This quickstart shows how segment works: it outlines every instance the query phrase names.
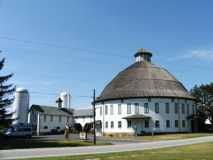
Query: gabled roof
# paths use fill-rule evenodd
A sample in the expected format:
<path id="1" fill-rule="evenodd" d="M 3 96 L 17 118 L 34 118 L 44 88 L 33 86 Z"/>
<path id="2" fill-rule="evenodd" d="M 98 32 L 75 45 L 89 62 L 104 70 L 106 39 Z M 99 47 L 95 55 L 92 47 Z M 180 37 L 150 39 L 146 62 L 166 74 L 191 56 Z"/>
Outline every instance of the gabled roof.
<path id="1" fill-rule="evenodd" d="M 75 110 L 74 111 L 74 117 L 92 117 L 93 115 L 93 110 L 91 109 L 77 109 Z"/>
<path id="2" fill-rule="evenodd" d="M 43 113 L 44 114 L 55 115 L 70 116 L 72 115 L 72 112 L 65 108 L 60 108 L 52 106 L 36 105 L 32 105 L 30 109 L 31 110 Z"/>

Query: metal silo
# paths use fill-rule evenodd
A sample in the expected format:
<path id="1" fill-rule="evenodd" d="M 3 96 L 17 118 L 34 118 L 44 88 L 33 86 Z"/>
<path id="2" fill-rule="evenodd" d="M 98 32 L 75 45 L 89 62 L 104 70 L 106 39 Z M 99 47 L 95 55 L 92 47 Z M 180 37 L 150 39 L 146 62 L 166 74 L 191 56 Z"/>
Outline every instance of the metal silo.
<path id="1" fill-rule="evenodd" d="M 12 119 L 14 120 L 13 123 L 13 124 L 22 123 L 26 123 L 28 122 L 28 118 L 29 102 L 29 98 L 30 98 L 28 90 L 23 88 L 17 88 L 15 93 L 15 97 L 13 105 L 13 112 Z"/>
<path id="2" fill-rule="evenodd" d="M 71 106 L 71 97 L 70 93 L 65 92 L 61 92 L 63 93 L 60 93 L 60 97 L 62 101 L 62 108 L 70 108 Z"/>

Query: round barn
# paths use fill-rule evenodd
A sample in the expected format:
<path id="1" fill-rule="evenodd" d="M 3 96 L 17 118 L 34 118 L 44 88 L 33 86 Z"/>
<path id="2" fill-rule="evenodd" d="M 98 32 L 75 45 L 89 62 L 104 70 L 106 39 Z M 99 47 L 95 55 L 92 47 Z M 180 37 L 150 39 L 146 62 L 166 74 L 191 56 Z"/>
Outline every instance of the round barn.
<path id="1" fill-rule="evenodd" d="M 102 122 L 97 131 L 102 134 L 133 134 L 138 135 L 146 133 L 179 132 L 190 132 L 193 127 L 193 122 L 187 118 L 194 112 L 194 97 L 191 96 L 181 82 L 177 80 L 174 76 L 165 69 L 158 65 L 152 63 L 151 61 L 152 53 L 144 49 L 139 49 L 135 56 L 135 63 L 131 65 L 119 73 L 104 89 L 100 95 L 96 100 L 96 120 Z"/>

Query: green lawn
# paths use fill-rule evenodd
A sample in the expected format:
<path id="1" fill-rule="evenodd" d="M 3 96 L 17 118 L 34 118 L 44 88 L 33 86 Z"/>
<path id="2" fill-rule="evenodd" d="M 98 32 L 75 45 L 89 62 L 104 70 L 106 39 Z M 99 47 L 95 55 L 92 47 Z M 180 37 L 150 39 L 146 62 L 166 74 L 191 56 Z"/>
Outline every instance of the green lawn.
<path id="1" fill-rule="evenodd" d="M 118 137 L 111 137 L 114 139 L 123 139 L 132 140 L 149 141 L 153 141 L 168 140 L 185 139 L 189 138 L 193 138 L 207 136 L 213 136 L 213 133 L 178 133 L 176 134 L 168 134 L 158 135 L 150 136 L 152 135 L 140 136 L 134 136 Z"/>
<path id="2" fill-rule="evenodd" d="M 206 143 L 191 145 L 178 147 L 174 147 L 161 149 L 150 150 L 140 151 L 135 151 L 119 153 L 107 154 L 88 155 L 80 156 L 58 157 L 52 158 L 47 158 L 29 159 L 32 160 L 213 160 L 213 150 L 212 152 L 213 146 L 213 142 L 211 143 Z"/>
<path id="3" fill-rule="evenodd" d="M 39 148 L 56 147 L 70 147 L 87 146 L 92 146 L 93 144 L 92 142 L 86 141 L 79 141 L 75 140 L 65 141 L 49 141 L 41 139 L 18 139 L 14 138 L 12 139 L 8 139 L 1 137 L 0 138 L 0 150 L 7 149 L 17 149 L 34 148 Z M 110 143 L 102 142 L 97 142 L 97 145 L 110 145 Z"/>

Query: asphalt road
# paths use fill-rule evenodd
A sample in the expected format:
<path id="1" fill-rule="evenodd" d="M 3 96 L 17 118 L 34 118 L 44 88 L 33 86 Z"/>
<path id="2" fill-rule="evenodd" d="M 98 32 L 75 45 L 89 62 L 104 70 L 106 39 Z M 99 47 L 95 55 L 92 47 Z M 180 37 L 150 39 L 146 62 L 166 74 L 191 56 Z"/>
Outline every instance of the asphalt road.
<path id="1" fill-rule="evenodd" d="M 54 157 L 61 156 L 82 155 L 88 154 L 109 153 L 118 152 L 131 151 L 138 150 L 153 149 L 169 147 L 175 146 L 179 146 L 193 144 L 207 142 L 213 142 L 213 136 L 209 136 L 207 137 L 203 137 L 195 138 L 180 140 L 171 140 L 167 141 L 149 142 L 132 143 L 124 144 L 119 144 L 108 146 L 99 146 L 79 147 L 73 147 L 53 148 L 24 149 L 6 150 L 1 150 L 0 153 L 0 158 L 1 160 L 5 159 L 6 160 L 11 159 L 9 160 L 23 158 Z"/>

